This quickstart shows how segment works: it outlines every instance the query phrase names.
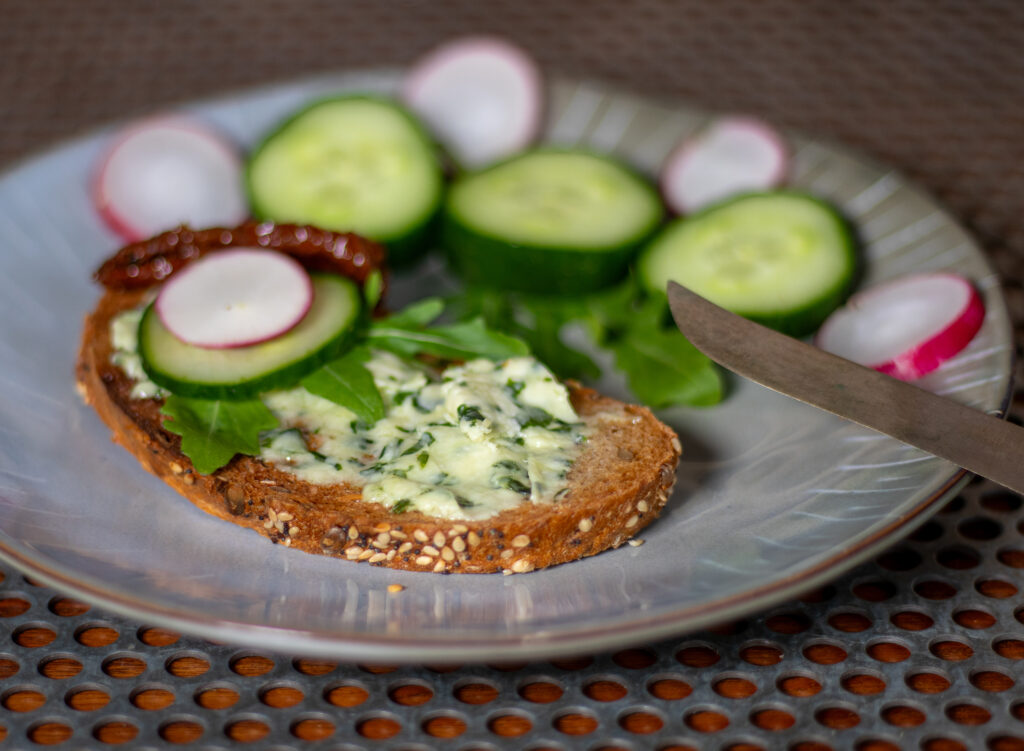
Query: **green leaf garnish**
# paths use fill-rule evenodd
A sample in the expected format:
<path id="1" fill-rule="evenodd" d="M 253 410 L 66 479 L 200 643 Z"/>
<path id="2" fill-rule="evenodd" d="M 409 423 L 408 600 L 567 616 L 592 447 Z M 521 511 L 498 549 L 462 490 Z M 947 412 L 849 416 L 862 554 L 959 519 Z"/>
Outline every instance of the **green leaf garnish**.
<path id="1" fill-rule="evenodd" d="M 481 357 L 500 360 L 529 354 L 529 347 L 521 340 L 503 333 L 489 329 L 481 318 L 452 324 L 426 328 L 420 325 L 392 317 L 373 322 L 367 333 L 367 343 L 407 357 L 423 354 L 430 354 L 441 358 L 463 360 Z"/>
<path id="2" fill-rule="evenodd" d="M 588 355 L 566 343 L 562 336 L 566 324 L 580 319 L 586 312 L 585 299 L 566 296 L 552 297 L 531 296 L 490 290 L 468 289 L 456 299 L 460 316 L 466 318 L 481 317 L 490 328 L 505 332 L 524 341 L 537 359 L 562 378 L 598 378 L 601 370 Z"/>
<path id="3" fill-rule="evenodd" d="M 646 296 L 635 280 L 631 278 L 615 286 L 583 296 L 542 296 L 469 289 L 453 300 L 463 316 L 482 316 L 489 325 L 524 340 L 537 358 L 562 378 L 597 378 L 601 370 L 588 354 L 568 344 L 564 337 L 567 326 L 574 325 L 582 332 L 588 333 L 594 345 L 613 353 L 615 365 L 625 374 L 635 398 L 654 408 L 676 405 L 704 406 L 718 403 L 724 394 L 721 374 L 708 358 L 694 348 L 668 321 L 665 298 Z"/>
<path id="4" fill-rule="evenodd" d="M 227 464 L 237 454 L 258 455 L 260 450 L 259 433 L 277 427 L 278 421 L 267 407 L 257 399 L 240 401 L 199 399 L 169 395 L 160 412 L 168 418 L 164 423 L 164 429 L 182 437 L 181 451 L 191 459 L 197 473 L 208 475 Z"/>
<path id="5" fill-rule="evenodd" d="M 364 347 L 355 347 L 340 357 L 326 364 L 301 380 L 301 385 L 312 393 L 349 409 L 362 421 L 372 424 L 384 416 L 385 410 L 382 397 L 374 382 L 372 375 L 364 364 L 371 358 L 369 353 Z"/>
<path id="6" fill-rule="evenodd" d="M 381 321 L 394 327 L 403 328 L 422 328 L 435 320 L 443 313 L 445 305 L 441 298 L 431 297 L 412 303 L 401 310 L 390 315 Z"/>
<path id="7" fill-rule="evenodd" d="M 697 350 L 677 329 L 663 325 L 663 306 L 660 300 L 652 299 L 636 310 L 627 327 L 618 337 L 607 344 L 614 353 L 616 366 L 625 373 L 630 389 L 639 400 L 652 407 L 665 407 L 680 404 L 707 406 L 718 403 L 723 397 L 723 380 L 720 372 L 707 357 Z"/>

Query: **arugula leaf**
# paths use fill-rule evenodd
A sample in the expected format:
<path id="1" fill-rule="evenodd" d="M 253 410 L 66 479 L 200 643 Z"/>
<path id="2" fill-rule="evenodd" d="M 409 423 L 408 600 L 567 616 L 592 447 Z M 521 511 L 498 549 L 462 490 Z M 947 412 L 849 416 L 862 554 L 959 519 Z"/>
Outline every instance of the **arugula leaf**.
<path id="1" fill-rule="evenodd" d="M 481 318 L 445 325 L 427 328 L 420 325 L 410 324 L 396 316 L 375 321 L 371 325 L 366 337 L 368 345 L 384 348 L 407 357 L 422 353 L 448 359 L 471 359 L 477 357 L 501 359 L 529 354 L 529 349 L 524 342 L 512 336 L 489 329 Z"/>
<path id="2" fill-rule="evenodd" d="M 565 305 L 557 306 L 525 298 L 523 302 L 524 308 L 532 313 L 532 326 L 519 325 L 516 333 L 528 344 L 535 357 L 550 368 L 555 374 L 562 378 L 586 378 L 595 379 L 601 376 L 601 369 L 587 354 L 567 344 L 562 336 L 565 326 L 577 319 L 574 314 L 577 301 L 573 300 L 562 301 Z"/>
<path id="3" fill-rule="evenodd" d="M 182 452 L 191 459 L 197 473 L 208 475 L 225 465 L 237 454 L 259 455 L 259 432 L 276 428 L 279 422 L 266 406 L 258 399 L 240 401 L 200 399 L 169 395 L 160 412 L 170 419 L 164 422 L 164 429 L 182 437 Z"/>
<path id="4" fill-rule="evenodd" d="M 633 314 L 625 330 L 618 336 L 605 343 L 614 352 L 616 366 L 625 373 L 630 389 L 639 400 L 651 407 L 665 407 L 680 404 L 695 406 L 709 406 L 719 402 L 723 395 L 723 381 L 720 371 L 676 329 L 664 325 L 664 302 L 658 299 L 647 299 Z"/>
<path id="5" fill-rule="evenodd" d="M 562 337 L 563 326 L 578 319 L 585 310 L 585 305 L 579 298 L 526 296 L 471 288 L 455 300 L 463 318 L 482 317 L 487 325 L 522 339 L 536 358 L 562 378 L 596 378 L 600 376 L 600 369 L 589 356 L 567 344 Z"/>
<path id="6" fill-rule="evenodd" d="M 444 301 L 436 297 L 429 297 L 413 303 L 379 321 L 398 328 L 423 328 L 439 317 L 444 310 L 445 305 Z"/>
<path id="7" fill-rule="evenodd" d="M 597 346 L 613 353 L 616 367 L 624 373 L 635 398 L 653 407 L 678 405 L 705 406 L 721 401 L 723 389 L 721 374 L 708 358 L 694 348 L 669 322 L 664 297 L 646 295 L 635 279 L 630 278 L 616 286 L 581 296 L 542 297 L 488 290 L 468 290 L 456 301 L 462 310 L 484 316 L 490 325 L 522 338 L 537 357 L 561 377 L 597 378 L 601 370 L 587 354 L 567 344 L 562 337 L 566 325 L 582 326 Z"/>
<path id="8" fill-rule="evenodd" d="M 383 418 L 385 411 L 382 397 L 374 382 L 372 375 L 364 363 L 370 359 L 370 353 L 363 347 L 355 347 L 340 357 L 324 365 L 301 380 L 301 385 L 312 393 L 349 409 L 361 420 L 371 423 Z"/>

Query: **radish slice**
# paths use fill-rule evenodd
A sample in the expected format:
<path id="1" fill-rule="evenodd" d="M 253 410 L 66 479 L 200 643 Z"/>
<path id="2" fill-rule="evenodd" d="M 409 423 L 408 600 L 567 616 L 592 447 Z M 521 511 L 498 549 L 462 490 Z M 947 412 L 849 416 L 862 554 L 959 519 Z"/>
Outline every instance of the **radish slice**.
<path id="1" fill-rule="evenodd" d="M 200 347 L 214 349 L 243 347 L 272 339 L 287 332 L 302 320 L 313 302 L 313 287 L 309 275 L 297 261 L 281 253 L 253 248 L 238 248 L 211 254 L 188 265 L 168 280 L 155 301 L 156 311 L 166 328 L 182 341 Z"/>
<path id="2" fill-rule="evenodd" d="M 900 278 L 866 290 L 851 297 L 846 306 L 833 313 L 820 328 L 815 342 L 822 349 L 904 380 L 912 380 L 930 372 L 965 348 L 981 327 L 985 312 L 983 299 L 966 279 L 952 273 L 924 273 Z"/>
<path id="3" fill-rule="evenodd" d="M 234 226 L 244 221 L 249 213 L 243 187 L 241 156 L 221 135 L 200 123 L 175 116 L 144 121 L 128 128 L 118 137 L 101 164 L 94 187 L 94 200 L 101 215 L 114 231 L 131 243 L 183 224 L 195 227 Z"/>
<path id="4" fill-rule="evenodd" d="M 404 82 L 402 96 L 407 105 L 422 118 L 462 167 L 480 167 L 520 150 L 532 141 L 539 131 L 543 101 L 541 75 L 538 67 L 524 50 L 500 39 L 487 37 L 473 37 L 454 41 L 437 48 L 413 66 Z"/>
<path id="5" fill-rule="evenodd" d="M 662 193 L 669 208 L 680 214 L 689 213 L 731 196 L 746 192 L 770 189 L 780 184 L 786 176 L 788 154 L 783 139 L 774 129 L 759 121 L 738 116 L 718 119 L 696 137 L 686 141 L 667 158 L 660 177 Z"/>

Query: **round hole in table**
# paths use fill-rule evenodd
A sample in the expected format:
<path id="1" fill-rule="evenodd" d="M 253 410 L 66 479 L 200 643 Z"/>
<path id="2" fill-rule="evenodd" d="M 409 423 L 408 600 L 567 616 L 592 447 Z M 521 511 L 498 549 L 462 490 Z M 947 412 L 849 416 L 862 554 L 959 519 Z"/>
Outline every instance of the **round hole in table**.
<path id="1" fill-rule="evenodd" d="M 75 677 L 84 669 L 83 663 L 73 655 L 61 653 L 47 656 L 40 661 L 38 667 L 39 673 L 47 678 L 55 680 L 63 680 Z"/>
<path id="2" fill-rule="evenodd" d="M 232 657 L 229 661 L 229 667 L 231 671 L 241 676 L 248 677 L 255 677 L 267 674 L 275 668 L 275 663 L 273 659 L 267 655 L 251 653 L 241 653 Z"/>
<path id="3" fill-rule="evenodd" d="M 392 685 L 387 691 L 388 698 L 393 702 L 402 706 L 419 706 L 430 702 L 434 697 L 434 691 L 428 683 L 421 681 L 406 680 Z"/>
<path id="4" fill-rule="evenodd" d="M 582 708 L 578 708 L 556 714 L 552 722 L 552 727 L 559 732 L 566 735 L 575 736 L 588 735 L 597 730 L 600 725 L 600 721 L 596 715 Z"/>
<path id="5" fill-rule="evenodd" d="M 259 701 L 266 706 L 277 709 L 290 708 L 303 702 L 306 698 L 301 686 L 293 682 L 275 681 L 261 687 L 258 693 Z"/>
<path id="6" fill-rule="evenodd" d="M 898 589 L 896 585 L 888 580 L 880 579 L 866 579 L 853 584 L 851 591 L 857 598 L 865 601 L 874 603 L 883 602 L 892 599 L 898 593 Z"/>
<path id="7" fill-rule="evenodd" d="M 161 711 L 172 705 L 177 698 L 172 688 L 164 684 L 144 684 L 131 692 L 129 699 L 133 706 L 143 711 Z"/>
<path id="8" fill-rule="evenodd" d="M 297 658 L 292 661 L 292 668 L 301 674 L 313 677 L 326 675 L 334 671 L 337 667 L 338 663 L 334 661 L 320 659 L 304 658 Z"/>
<path id="9" fill-rule="evenodd" d="M 65 723 L 59 718 L 45 718 L 34 723 L 28 728 L 27 736 L 32 743 L 43 746 L 58 745 L 64 743 L 73 736 L 73 728 Z"/>
<path id="10" fill-rule="evenodd" d="M 651 678 L 647 684 L 647 690 L 650 695 L 664 701 L 678 701 L 686 698 L 693 693 L 693 688 L 682 676 L 672 675 L 659 675 Z"/>
<path id="11" fill-rule="evenodd" d="M 137 635 L 138 640 L 147 646 L 156 647 L 161 647 L 170 646 L 176 643 L 180 640 L 181 636 L 178 632 L 168 629 L 157 627 L 143 627 L 138 630 Z"/>
<path id="12" fill-rule="evenodd" d="M 997 538 L 1003 531 L 1003 525 L 998 521 L 986 516 L 974 516 L 961 521 L 957 526 L 957 531 L 961 536 L 971 540 L 980 541 L 987 541 Z"/>
<path id="13" fill-rule="evenodd" d="M 877 671 L 859 670 L 844 674 L 840 680 L 840 685 L 848 692 L 856 695 L 867 696 L 883 693 L 887 687 L 884 676 Z"/>
<path id="14" fill-rule="evenodd" d="M 952 680 L 945 673 L 932 669 L 914 672 L 906 676 L 905 682 L 909 688 L 916 692 L 924 694 L 936 694 L 948 690 L 952 685 Z"/>
<path id="15" fill-rule="evenodd" d="M 102 669 L 104 673 L 113 678 L 128 679 L 137 677 L 145 672 L 148 666 L 144 659 L 134 654 L 121 652 L 107 657 L 102 663 Z"/>
<path id="16" fill-rule="evenodd" d="M 777 664 L 784 659 L 784 649 L 777 644 L 762 640 L 756 640 L 741 646 L 739 653 L 740 659 L 749 664 L 759 666 L 768 666 Z"/>
<path id="17" fill-rule="evenodd" d="M 776 686 L 783 693 L 791 697 L 800 698 L 814 696 L 821 692 L 823 687 L 822 683 L 816 676 L 809 672 L 794 672 L 781 676 L 777 681 Z"/>
<path id="18" fill-rule="evenodd" d="M 649 735 L 657 733 L 663 729 L 666 723 L 665 718 L 651 707 L 639 706 L 624 710 L 617 718 L 617 723 L 620 728 L 634 735 Z"/>
<path id="19" fill-rule="evenodd" d="M 924 708 L 907 703 L 892 703 L 882 708 L 880 715 L 884 722 L 895 727 L 904 728 L 913 728 L 922 725 L 927 719 L 927 714 Z"/>
<path id="20" fill-rule="evenodd" d="M 324 740 L 332 736 L 337 730 L 335 723 L 330 717 L 320 714 L 304 714 L 290 723 L 289 731 L 294 737 L 307 742 L 315 742 Z"/>
<path id="21" fill-rule="evenodd" d="M 78 627 L 74 633 L 75 640 L 83 646 L 93 648 L 105 647 L 115 643 L 120 637 L 120 633 L 114 624 L 101 621 L 96 621 Z"/>
<path id="22" fill-rule="evenodd" d="M 359 706 L 366 702 L 370 697 L 370 692 L 367 687 L 361 684 L 348 682 L 332 685 L 325 689 L 324 697 L 327 702 L 337 707 L 348 708 Z"/>
<path id="23" fill-rule="evenodd" d="M 969 676 L 970 683 L 976 688 L 991 693 L 1001 693 L 1009 690 L 1016 685 L 1016 679 L 1002 670 L 991 668 L 985 668 L 971 672 Z"/>
<path id="24" fill-rule="evenodd" d="M 973 648 L 968 644 L 954 637 L 939 637 L 932 641 L 929 646 L 929 650 L 934 656 L 946 661 L 955 662 L 966 660 L 973 656 L 974 652 Z"/>
<path id="25" fill-rule="evenodd" d="M 0 593 L 0 618 L 12 618 L 20 616 L 29 611 L 32 607 L 32 601 L 28 596 L 21 593 L 14 592 Z"/>
<path id="26" fill-rule="evenodd" d="M 58 596 L 51 599 L 48 605 L 48 609 L 54 614 L 61 617 L 74 617 L 83 615 L 90 610 L 90 606 L 86 604 L 70 598 L 61 596 Z"/>
<path id="27" fill-rule="evenodd" d="M 92 737 L 104 744 L 111 745 L 119 745 L 132 742 L 139 736 L 140 728 L 128 718 L 119 716 L 104 719 L 96 724 L 92 730 Z"/>
<path id="28" fill-rule="evenodd" d="M 45 622 L 38 621 L 24 624 L 16 628 L 11 635 L 11 640 L 19 646 L 32 649 L 48 646 L 57 638 L 59 631 L 57 627 Z"/>
<path id="29" fill-rule="evenodd" d="M 87 683 L 70 688 L 65 694 L 64 701 L 67 706 L 79 712 L 88 712 L 101 710 L 109 704 L 112 697 L 106 688 L 98 684 Z"/>
<path id="30" fill-rule="evenodd" d="M 556 679 L 543 675 L 527 678 L 520 682 L 516 692 L 522 699 L 537 704 L 548 704 L 558 701 L 565 693 L 565 687 Z"/>
<path id="31" fill-rule="evenodd" d="M 225 710 L 235 706 L 241 698 L 241 694 L 238 688 L 228 683 L 218 681 L 201 686 L 194 693 L 193 700 L 200 707 L 210 710 Z"/>
<path id="32" fill-rule="evenodd" d="M 230 720 L 224 727 L 224 734 L 233 741 L 241 743 L 254 743 L 262 740 L 270 734 L 271 728 L 268 719 L 258 715 L 247 714 Z"/>
<path id="33" fill-rule="evenodd" d="M 457 683 L 453 688 L 453 696 L 462 703 L 472 705 L 482 705 L 487 704 L 497 699 L 500 694 L 500 689 L 494 683 L 481 678 L 467 678 Z"/>
<path id="34" fill-rule="evenodd" d="M 1014 596 L 1018 594 L 1019 590 L 1016 584 L 1006 579 L 993 577 L 978 580 L 975 584 L 975 590 L 984 596 L 994 599 L 1006 599 Z"/>
<path id="35" fill-rule="evenodd" d="M 796 719 L 792 709 L 779 705 L 768 706 L 756 708 L 749 713 L 749 721 L 759 729 L 771 732 L 779 732 L 787 730 L 795 725 Z"/>
<path id="36" fill-rule="evenodd" d="M 687 667 L 696 668 L 702 668 L 709 667 L 717 663 L 721 658 L 718 652 L 713 645 L 706 643 L 688 643 L 680 647 L 676 652 L 675 656 L 676 660 Z"/>
<path id="37" fill-rule="evenodd" d="M 452 712 L 443 712 L 428 716 L 421 722 L 421 730 L 431 737 L 449 739 L 458 737 L 465 733 L 469 724 L 468 720 L 465 716 Z"/>
<path id="38" fill-rule="evenodd" d="M 1020 509 L 1022 504 L 1022 500 L 1021 496 L 1011 491 L 1002 489 L 994 489 L 981 494 L 979 501 L 980 505 L 987 510 L 999 513 L 1012 513 Z"/>
<path id="39" fill-rule="evenodd" d="M 716 694 L 724 698 L 737 700 L 748 698 L 756 693 L 758 689 L 757 685 L 751 676 L 734 673 L 726 673 L 715 678 L 712 682 L 712 688 Z"/>
<path id="40" fill-rule="evenodd" d="M 487 722 L 487 727 L 490 732 L 501 737 L 519 737 L 531 731 L 534 724 L 532 718 L 525 713 L 513 710 L 507 710 L 491 716 Z"/>

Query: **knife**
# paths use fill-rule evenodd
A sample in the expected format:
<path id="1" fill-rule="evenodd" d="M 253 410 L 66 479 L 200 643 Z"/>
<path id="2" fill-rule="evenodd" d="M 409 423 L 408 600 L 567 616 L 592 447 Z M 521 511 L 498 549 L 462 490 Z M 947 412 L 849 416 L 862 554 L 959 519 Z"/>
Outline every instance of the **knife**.
<path id="1" fill-rule="evenodd" d="M 723 367 L 768 388 L 884 434 L 962 467 L 1019 493 L 1024 493 L 1024 429 L 1005 421 L 845 359 L 768 328 L 723 309 L 675 282 L 668 282 L 668 296 L 671 312 L 679 329 L 694 346 Z"/>

